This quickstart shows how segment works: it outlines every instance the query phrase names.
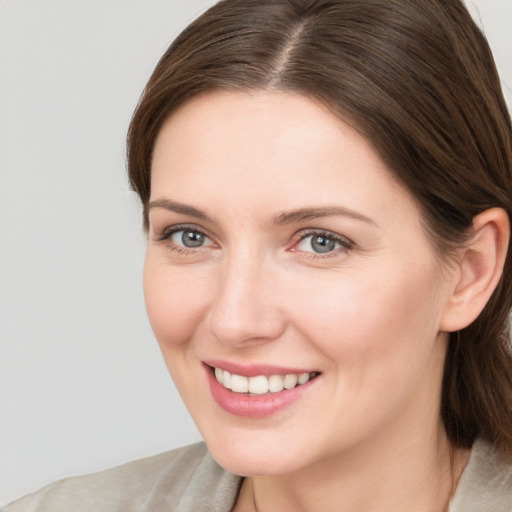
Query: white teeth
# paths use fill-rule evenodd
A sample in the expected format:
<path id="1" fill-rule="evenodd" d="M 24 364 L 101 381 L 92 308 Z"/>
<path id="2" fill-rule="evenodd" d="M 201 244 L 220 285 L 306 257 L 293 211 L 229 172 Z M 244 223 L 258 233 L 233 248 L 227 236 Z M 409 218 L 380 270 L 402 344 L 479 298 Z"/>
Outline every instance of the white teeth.
<path id="1" fill-rule="evenodd" d="M 269 385 L 269 391 L 274 392 L 279 392 L 283 390 L 284 386 L 283 381 L 283 377 L 279 375 L 273 375 L 268 378 Z"/>
<path id="2" fill-rule="evenodd" d="M 247 393 L 249 390 L 249 380 L 247 377 L 234 374 L 232 374 L 231 377 L 231 387 L 232 391 L 239 393 Z"/>
<path id="3" fill-rule="evenodd" d="M 289 374 L 285 376 L 284 381 L 284 388 L 289 389 L 293 388 L 297 385 L 298 379 L 297 375 L 293 374 Z"/>
<path id="4" fill-rule="evenodd" d="M 263 394 L 269 392 L 269 382 L 266 376 L 257 376 L 249 378 L 249 392 L 255 394 Z"/>
<path id="5" fill-rule="evenodd" d="M 298 379 L 298 383 L 301 385 L 307 383 L 310 379 L 310 374 L 308 373 L 303 373 L 299 375 Z"/>
<path id="6" fill-rule="evenodd" d="M 287 374 L 286 376 L 278 375 L 265 376 L 261 375 L 248 378 L 244 376 L 233 374 L 225 370 L 219 368 L 215 368 L 215 376 L 218 382 L 226 388 L 238 393 L 248 393 L 256 395 L 260 395 L 268 393 L 276 393 L 286 389 L 291 389 L 299 385 L 307 383 L 312 377 L 318 375 L 315 373 Z"/>

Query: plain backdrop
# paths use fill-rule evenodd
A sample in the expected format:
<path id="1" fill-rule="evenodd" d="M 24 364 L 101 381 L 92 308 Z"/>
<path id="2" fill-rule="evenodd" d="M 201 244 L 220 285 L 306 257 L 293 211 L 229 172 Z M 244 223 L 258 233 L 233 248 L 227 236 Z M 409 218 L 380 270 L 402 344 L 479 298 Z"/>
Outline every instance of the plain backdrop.
<path id="1" fill-rule="evenodd" d="M 145 315 L 141 282 L 144 245 L 139 204 L 127 185 L 124 156 L 126 127 L 145 83 L 161 54 L 180 30 L 213 0 L 0 0 L 0 495 L 1 504 L 61 477 L 95 471 L 199 440 L 199 435 L 171 383 Z M 512 95 L 512 0 L 473 0 L 471 9 L 484 28 L 495 52 L 510 106 Z"/>

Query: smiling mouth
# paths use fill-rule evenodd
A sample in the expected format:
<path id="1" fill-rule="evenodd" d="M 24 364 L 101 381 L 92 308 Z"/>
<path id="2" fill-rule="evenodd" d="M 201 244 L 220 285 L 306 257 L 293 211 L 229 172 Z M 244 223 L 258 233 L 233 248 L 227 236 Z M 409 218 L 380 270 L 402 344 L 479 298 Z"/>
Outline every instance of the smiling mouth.
<path id="1" fill-rule="evenodd" d="M 249 377 L 241 375 L 233 374 L 226 370 L 211 367 L 217 381 L 220 384 L 225 388 L 233 392 L 250 396 L 256 396 L 267 395 L 295 388 L 305 384 L 321 374 L 318 372 L 293 373 L 284 375 L 261 375 Z"/>

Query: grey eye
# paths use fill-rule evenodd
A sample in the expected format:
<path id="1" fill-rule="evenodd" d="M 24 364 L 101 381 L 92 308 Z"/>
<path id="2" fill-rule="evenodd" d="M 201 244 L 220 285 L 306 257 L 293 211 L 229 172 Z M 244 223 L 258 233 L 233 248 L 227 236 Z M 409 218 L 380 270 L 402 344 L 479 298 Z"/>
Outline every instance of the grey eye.
<path id="1" fill-rule="evenodd" d="M 333 239 L 326 236 L 320 235 L 312 235 L 310 241 L 310 245 L 313 250 L 318 253 L 325 253 L 330 252 L 336 249 L 339 244 Z"/>
<path id="2" fill-rule="evenodd" d="M 336 251 L 342 248 L 349 249 L 352 245 L 350 241 L 340 235 L 331 235 L 327 233 L 323 233 L 313 233 L 303 237 L 296 246 L 296 249 L 303 252 L 307 252 L 319 254 L 324 254 Z"/>
<path id="3" fill-rule="evenodd" d="M 204 234 L 200 232 L 187 229 L 183 229 L 174 232 L 171 237 L 172 242 L 179 246 L 182 246 L 188 248 L 197 248 L 203 246 L 208 239 Z"/>

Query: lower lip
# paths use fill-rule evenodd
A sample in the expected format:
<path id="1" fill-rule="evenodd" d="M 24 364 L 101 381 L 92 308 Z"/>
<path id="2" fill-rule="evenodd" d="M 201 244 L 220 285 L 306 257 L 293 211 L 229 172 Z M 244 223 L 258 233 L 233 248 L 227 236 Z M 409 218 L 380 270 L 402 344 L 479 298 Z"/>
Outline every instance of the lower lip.
<path id="1" fill-rule="evenodd" d="M 234 415 L 252 418 L 263 418 L 274 414 L 286 408 L 301 398 L 314 383 L 318 377 L 294 388 L 279 392 L 256 396 L 252 396 L 231 391 L 220 384 L 215 377 L 210 367 L 205 366 L 212 395 L 219 406 L 226 411 Z"/>

